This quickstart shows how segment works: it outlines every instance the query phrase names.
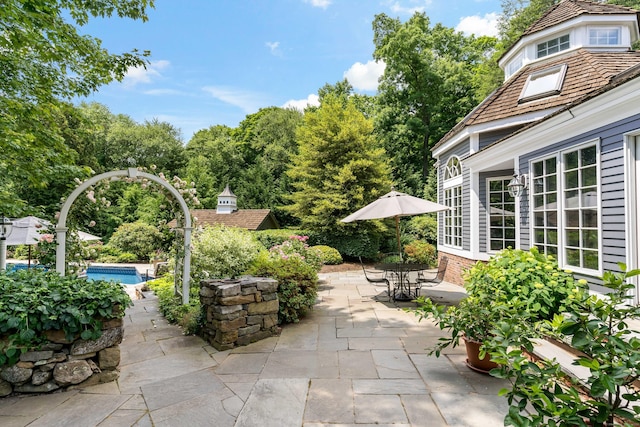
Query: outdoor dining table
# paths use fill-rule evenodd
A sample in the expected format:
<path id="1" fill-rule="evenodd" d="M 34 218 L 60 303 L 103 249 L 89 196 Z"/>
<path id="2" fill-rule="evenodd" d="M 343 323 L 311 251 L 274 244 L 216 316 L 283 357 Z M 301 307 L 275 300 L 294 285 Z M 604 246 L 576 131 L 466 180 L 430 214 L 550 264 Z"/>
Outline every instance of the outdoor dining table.
<path id="1" fill-rule="evenodd" d="M 374 267 L 379 270 L 384 270 L 387 274 L 387 278 L 393 285 L 393 299 L 397 301 L 410 301 L 416 299 L 418 296 L 419 287 L 417 286 L 417 282 L 411 282 L 410 273 L 411 273 L 430 269 L 428 265 L 415 263 L 393 262 L 395 263 L 383 263 L 375 264 Z"/>

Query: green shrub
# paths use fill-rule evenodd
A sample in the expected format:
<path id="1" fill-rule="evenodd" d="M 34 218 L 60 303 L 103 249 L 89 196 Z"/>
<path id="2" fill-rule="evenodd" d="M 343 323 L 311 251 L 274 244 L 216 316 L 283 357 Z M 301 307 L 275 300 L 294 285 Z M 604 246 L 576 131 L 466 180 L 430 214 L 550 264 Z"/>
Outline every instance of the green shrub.
<path id="1" fill-rule="evenodd" d="M 505 249 L 492 256 L 488 263 L 478 262 L 470 269 L 464 275 L 466 289 L 469 295 L 481 296 L 486 303 L 501 301 L 509 302 L 517 299 L 522 302 L 532 321 L 551 319 L 555 314 L 567 311 L 567 305 L 571 303 L 575 295 L 575 288 L 586 289 L 586 280 L 576 281 L 571 272 L 560 269 L 554 257 L 540 254 L 537 248 L 533 247 L 530 251 L 526 251 L 518 249 Z"/>
<path id="2" fill-rule="evenodd" d="M 12 256 L 14 259 L 23 260 L 27 260 L 28 258 L 29 250 L 29 246 L 27 245 L 19 245 L 17 246 L 16 246 L 13 252 Z"/>
<path id="3" fill-rule="evenodd" d="M 193 275 L 196 282 L 206 278 L 224 278 L 229 277 L 234 278 L 243 274 L 264 247 L 256 240 L 252 233 L 244 229 L 216 226 L 214 227 L 207 227 L 201 232 L 194 236 L 192 257 L 194 266 Z"/>
<path id="4" fill-rule="evenodd" d="M 123 252 L 129 252 L 135 254 L 137 260 L 148 260 L 150 254 L 154 252 L 161 246 L 163 236 L 156 227 L 140 222 L 121 224 L 113 234 L 109 240 L 108 245 Z"/>
<path id="5" fill-rule="evenodd" d="M 136 254 L 129 252 L 124 252 L 117 248 L 109 245 L 104 245 L 98 249 L 97 254 L 96 261 L 104 263 L 132 263 L 140 260 Z"/>
<path id="6" fill-rule="evenodd" d="M 265 251 L 258 256 L 248 273 L 255 276 L 270 277 L 278 281 L 279 312 L 278 317 L 279 323 L 297 323 L 315 304 L 317 296 L 317 284 L 318 278 L 316 269 L 304 261 L 301 257 L 293 256 L 281 257 Z"/>
<path id="7" fill-rule="evenodd" d="M 338 235 L 330 235 L 316 236 L 313 240 L 315 244 L 331 246 L 337 250 L 344 257 L 356 258 L 360 256 L 366 259 L 374 259 L 379 252 L 382 240 L 382 235 L 374 232 L 364 233 L 345 233 Z"/>
<path id="8" fill-rule="evenodd" d="M 315 246 L 311 246 L 311 250 L 318 252 L 323 265 L 337 265 L 343 263 L 343 259 L 338 250 L 329 246 L 323 245 L 319 245 Z"/>
<path id="9" fill-rule="evenodd" d="M 64 330 L 67 339 L 71 340 L 79 336 L 84 340 L 98 339 L 102 333 L 102 320 L 123 317 L 125 309 L 131 304 L 131 300 L 121 285 L 112 282 L 100 281 L 90 281 L 74 276 L 61 276 L 56 272 L 37 269 L 9 272 L 0 272 L 0 334 L 3 338 L 0 342 L 0 365 L 15 363 L 21 352 L 34 348 L 44 341 L 43 332 L 49 330 Z"/>
<path id="10" fill-rule="evenodd" d="M 199 334 L 202 329 L 204 320 L 199 298 L 199 286 L 191 286 L 190 289 L 189 305 L 183 305 L 181 296 L 175 294 L 174 276 L 169 274 L 160 278 L 149 281 L 146 283 L 153 292 L 158 296 L 159 304 L 159 309 L 170 323 L 177 324 L 183 329 L 185 335 Z"/>
<path id="11" fill-rule="evenodd" d="M 415 240 L 409 244 L 404 247 L 404 251 L 407 256 L 407 261 L 425 264 L 432 266 L 436 265 L 437 255 L 435 246 L 428 242 L 419 240 Z"/>
<path id="12" fill-rule="evenodd" d="M 416 240 L 423 240 L 435 245 L 437 244 L 437 234 L 438 229 L 437 224 L 437 217 L 434 215 L 421 215 L 412 217 L 406 222 L 404 227 L 405 233 L 411 236 Z"/>

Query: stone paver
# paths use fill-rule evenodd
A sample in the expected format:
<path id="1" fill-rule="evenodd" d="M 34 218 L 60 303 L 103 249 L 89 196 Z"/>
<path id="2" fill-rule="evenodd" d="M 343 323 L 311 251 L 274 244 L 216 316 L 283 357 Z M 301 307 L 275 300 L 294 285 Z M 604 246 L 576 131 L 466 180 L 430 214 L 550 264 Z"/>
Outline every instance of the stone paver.
<path id="1" fill-rule="evenodd" d="M 446 349 L 439 359 L 426 353 L 444 333 L 427 320 L 420 321 L 414 314 L 402 310 L 415 304 L 388 302 L 383 290 L 366 282 L 361 271 L 321 275 L 318 305 L 300 323 L 283 326 L 281 335 L 232 350 L 218 351 L 198 337 L 183 336 L 179 328 L 168 324 L 159 312 L 156 298 L 150 292 L 127 311 L 121 354 L 121 373 L 119 381 L 45 396 L 13 397 L 0 399 L 0 426 L 155 427 L 162 426 L 279 427 L 379 427 L 383 426 L 406 427 L 430 426 L 483 427 L 501 426 L 507 410 L 506 400 L 496 395 L 506 383 L 466 368 L 464 349 Z M 426 290 L 438 301 L 458 301 L 464 294 L 459 287 L 443 284 Z"/>

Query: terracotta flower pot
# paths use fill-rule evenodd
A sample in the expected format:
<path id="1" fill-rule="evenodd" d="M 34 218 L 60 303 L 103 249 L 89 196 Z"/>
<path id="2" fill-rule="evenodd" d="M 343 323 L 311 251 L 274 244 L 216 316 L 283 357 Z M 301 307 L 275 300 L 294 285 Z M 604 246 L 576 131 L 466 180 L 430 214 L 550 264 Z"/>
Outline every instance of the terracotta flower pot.
<path id="1" fill-rule="evenodd" d="M 498 367 L 498 364 L 490 360 L 490 355 L 486 354 L 484 358 L 480 360 L 479 354 L 482 343 L 464 338 L 467 354 L 467 358 L 466 363 L 468 367 L 478 372 L 488 374 L 491 369 Z"/>

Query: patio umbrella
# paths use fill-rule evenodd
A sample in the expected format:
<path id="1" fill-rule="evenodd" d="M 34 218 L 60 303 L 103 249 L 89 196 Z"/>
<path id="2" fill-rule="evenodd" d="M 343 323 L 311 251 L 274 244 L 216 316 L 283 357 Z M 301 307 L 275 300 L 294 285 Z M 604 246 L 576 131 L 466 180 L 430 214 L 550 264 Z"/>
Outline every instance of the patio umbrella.
<path id="1" fill-rule="evenodd" d="M 405 193 L 395 191 L 391 191 L 369 204 L 341 220 L 343 222 L 352 222 L 358 220 L 380 219 L 394 217 L 395 219 L 397 240 L 399 253 L 401 254 L 399 219 L 402 216 L 409 216 L 441 211 L 451 209 L 447 206 L 409 195 Z"/>
<path id="2" fill-rule="evenodd" d="M 48 221 L 34 216 L 26 216 L 28 217 L 19 218 L 12 221 L 13 227 L 11 234 L 7 238 L 6 242 L 7 246 L 24 245 L 28 245 L 29 252 L 28 259 L 28 266 L 30 266 L 31 260 L 31 245 L 37 244 L 40 240 L 42 236 L 40 231 L 45 229 L 52 224 Z"/>

